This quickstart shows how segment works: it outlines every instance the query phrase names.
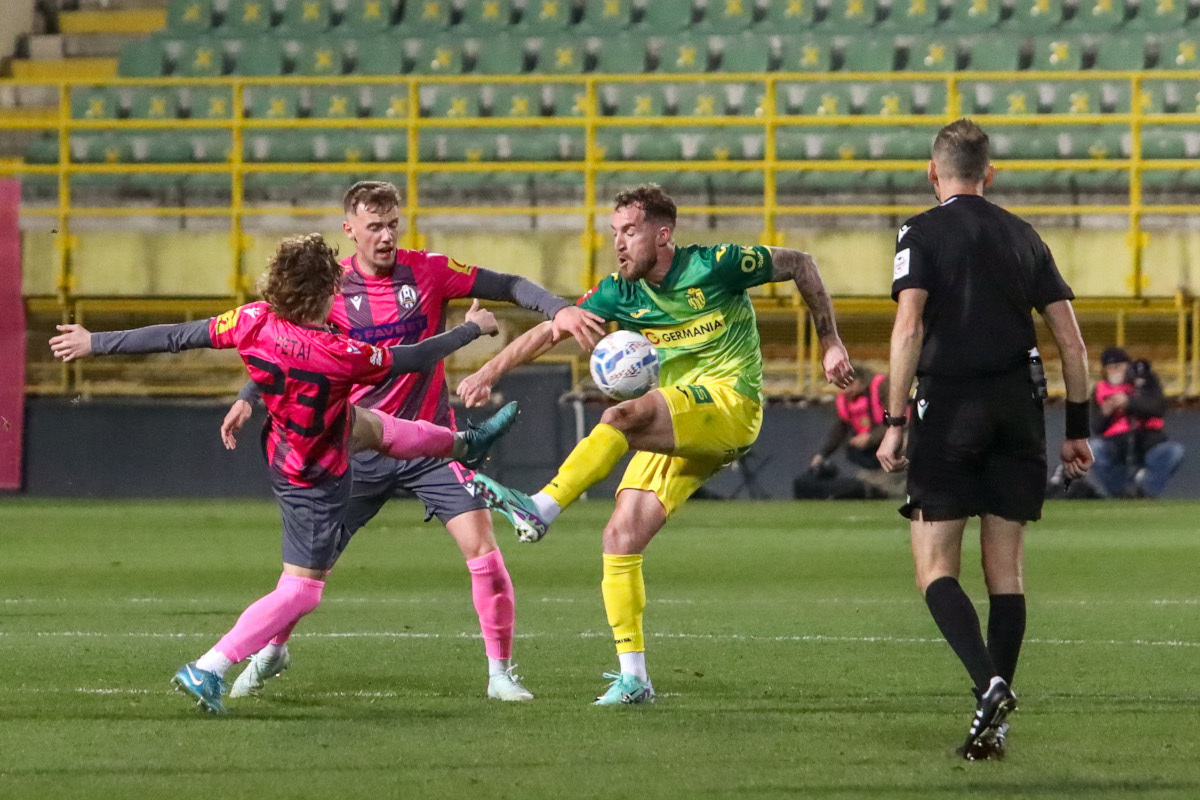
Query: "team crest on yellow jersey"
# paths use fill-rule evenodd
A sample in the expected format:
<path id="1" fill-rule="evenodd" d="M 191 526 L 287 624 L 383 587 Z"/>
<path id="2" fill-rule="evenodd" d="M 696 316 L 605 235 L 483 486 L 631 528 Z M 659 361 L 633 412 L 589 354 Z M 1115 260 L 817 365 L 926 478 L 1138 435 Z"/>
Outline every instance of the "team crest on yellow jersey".
<path id="1" fill-rule="evenodd" d="M 687 299 L 689 306 L 696 310 L 700 310 L 704 308 L 706 304 L 706 299 L 701 288 L 697 287 L 691 287 L 687 289 Z"/>

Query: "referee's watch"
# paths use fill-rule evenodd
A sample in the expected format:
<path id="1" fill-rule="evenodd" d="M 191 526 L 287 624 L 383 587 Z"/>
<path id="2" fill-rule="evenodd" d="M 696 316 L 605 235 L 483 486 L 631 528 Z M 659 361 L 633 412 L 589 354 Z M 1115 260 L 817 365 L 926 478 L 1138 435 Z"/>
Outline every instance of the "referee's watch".
<path id="1" fill-rule="evenodd" d="M 904 427 L 908 421 L 907 417 L 903 415 L 895 416 L 885 413 L 883 421 L 886 426 L 893 427 Z"/>

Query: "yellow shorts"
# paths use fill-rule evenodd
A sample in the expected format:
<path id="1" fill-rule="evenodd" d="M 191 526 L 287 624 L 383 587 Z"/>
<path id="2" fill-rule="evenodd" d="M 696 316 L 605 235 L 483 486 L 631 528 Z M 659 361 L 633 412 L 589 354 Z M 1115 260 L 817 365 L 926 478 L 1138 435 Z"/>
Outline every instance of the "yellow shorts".
<path id="1" fill-rule="evenodd" d="M 664 387 L 656 390 L 664 396 L 671 414 L 676 449 L 671 456 L 638 451 L 631 460 L 617 489 L 617 493 L 626 488 L 652 491 L 659 499 L 670 517 L 694 492 L 720 469 L 744 454 L 757 438 L 762 424 L 762 405 L 726 386 L 702 384 Z"/>

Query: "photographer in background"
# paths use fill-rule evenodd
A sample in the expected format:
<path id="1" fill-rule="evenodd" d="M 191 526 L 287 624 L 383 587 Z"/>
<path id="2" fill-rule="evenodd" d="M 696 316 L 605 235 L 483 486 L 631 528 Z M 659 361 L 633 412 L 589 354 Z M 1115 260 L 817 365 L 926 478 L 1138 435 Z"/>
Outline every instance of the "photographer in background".
<path id="1" fill-rule="evenodd" d="M 904 494 L 904 477 L 902 473 L 888 473 L 883 470 L 875 454 L 886 430 L 884 423 L 888 382 L 886 374 L 874 374 L 861 364 L 854 364 L 854 380 L 836 398 L 837 419 L 829 431 L 819 451 L 812 457 L 809 469 L 794 479 L 793 486 L 795 499 L 865 499 L 902 498 Z M 853 477 L 840 475 L 837 466 L 828 459 L 843 445 L 846 460 L 857 469 Z"/>
<path id="2" fill-rule="evenodd" d="M 1094 436 L 1090 441 L 1096 459 L 1090 481 L 1103 497 L 1157 497 L 1177 470 L 1184 456 L 1183 445 L 1167 440 L 1163 418 L 1168 406 L 1159 380 L 1146 360 L 1131 361 L 1126 351 L 1118 347 L 1109 347 L 1103 351 L 1101 360 L 1104 376 L 1095 386 L 1091 416 Z"/>

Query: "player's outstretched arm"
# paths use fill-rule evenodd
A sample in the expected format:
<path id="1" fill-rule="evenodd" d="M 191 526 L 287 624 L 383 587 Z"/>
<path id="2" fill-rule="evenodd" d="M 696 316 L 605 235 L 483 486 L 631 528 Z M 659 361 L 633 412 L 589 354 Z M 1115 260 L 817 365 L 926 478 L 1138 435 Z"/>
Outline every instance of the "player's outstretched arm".
<path id="1" fill-rule="evenodd" d="M 225 448 L 231 450 L 236 449 L 236 438 L 245 424 L 252 417 L 254 405 L 260 401 L 261 395 L 255 383 L 251 380 L 246 383 L 239 392 L 238 396 L 227 413 L 220 427 L 220 435 Z"/>
<path id="2" fill-rule="evenodd" d="M 206 319 L 185 323 L 157 325 L 122 331 L 92 333 L 81 325 L 71 324 L 56 326 L 61 333 L 49 340 L 53 354 L 66 362 L 85 357 L 118 354 L 140 354 L 164 352 L 178 352 L 182 350 L 213 347 L 209 328 L 211 320 Z"/>
<path id="3" fill-rule="evenodd" d="M 496 335 L 499 330 L 497 322 L 491 312 L 480 308 L 477 299 L 467 312 L 463 323 L 450 330 L 412 345 L 398 345 L 388 348 L 394 358 L 388 378 L 407 373 L 420 371 L 431 367 L 465 345 L 482 335 Z"/>
<path id="4" fill-rule="evenodd" d="M 478 268 L 470 296 L 509 302 L 524 308 L 540 312 L 552 322 L 556 341 L 570 334 L 585 350 L 590 350 L 606 332 L 601 318 L 574 305 L 550 292 L 540 285 L 519 276 Z"/>
<path id="5" fill-rule="evenodd" d="M 771 280 L 776 282 L 792 280 L 803 298 L 811 316 L 820 342 L 824 352 L 823 365 L 827 379 L 840 388 L 845 388 L 854 377 L 848 354 L 838 333 L 831 299 L 823 283 L 817 265 L 810 254 L 791 249 L 771 247 L 773 269 Z"/>
<path id="6" fill-rule="evenodd" d="M 1090 469 L 1094 459 L 1088 442 L 1089 426 L 1088 421 L 1089 399 L 1087 357 L 1086 349 L 1071 302 L 1067 300 L 1059 300 L 1047 305 L 1042 315 L 1056 341 L 1061 356 L 1067 403 L 1067 432 L 1060 453 L 1065 475 L 1072 480 L 1081 477 Z"/>
<path id="7" fill-rule="evenodd" d="M 513 340 L 499 353 L 477 371 L 461 381 L 456 391 L 467 407 L 477 407 L 486 404 L 490 397 L 492 386 L 503 375 L 517 366 L 533 361 L 552 348 L 556 341 L 551 322 L 543 322 Z"/>

